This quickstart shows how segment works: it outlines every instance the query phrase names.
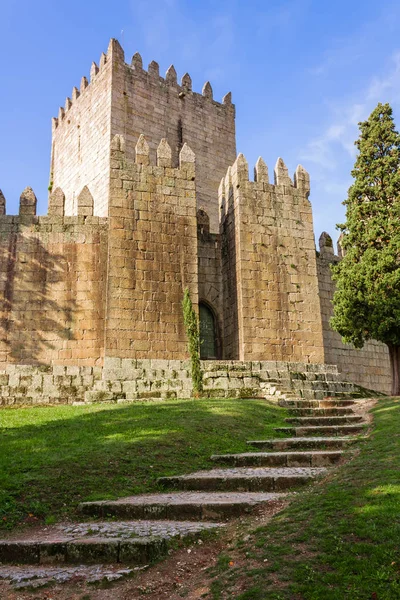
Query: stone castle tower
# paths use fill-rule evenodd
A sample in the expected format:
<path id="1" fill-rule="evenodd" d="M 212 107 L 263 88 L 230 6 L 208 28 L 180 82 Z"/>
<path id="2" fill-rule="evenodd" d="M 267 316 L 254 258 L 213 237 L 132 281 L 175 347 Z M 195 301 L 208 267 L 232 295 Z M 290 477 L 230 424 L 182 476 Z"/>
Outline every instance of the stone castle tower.
<path id="1" fill-rule="evenodd" d="M 115 134 L 124 135 L 126 159 L 131 160 L 135 159 L 135 146 L 140 135 L 144 133 L 150 148 L 150 158 L 155 162 L 157 147 L 161 139 L 166 139 L 171 149 L 173 165 L 178 164 L 178 155 L 184 143 L 188 144 L 196 155 L 197 167 L 197 179 L 196 194 L 198 206 L 204 206 L 210 217 L 212 231 L 218 231 L 218 209 L 216 199 L 219 184 L 228 167 L 236 159 L 235 109 L 231 102 L 231 95 L 227 94 L 221 103 L 214 101 L 210 83 L 205 83 L 202 94 L 193 92 L 191 79 L 188 73 L 182 77 L 181 86 L 177 82 L 177 75 L 173 65 L 168 69 L 165 78 L 160 77 L 158 64 L 153 61 L 145 71 L 140 54 L 135 54 L 130 65 L 125 63 L 124 52 L 117 40 L 111 40 L 107 53 L 101 56 L 99 66 L 92 64 L 89 83 L 84 76 L 81 81 L 80 90 L 73 88 L 71 99 L 67 98 L 65 108 L 60 108 L 58 118 L 53 118 L 51 172 L 51 178 L 54 188 L 60 187 L 65 195 L 65 215 L 77 215 L 77 195 L 84 186 L 88 187 L 94 199 L 94 216 L 107 217 L 110 198 L 110 143 Z"/>
<path id="2" fill-rule="evenodd" d="M 236 156 L 235 109 L 229 92 L 220 104 L 214 100 L 211 85 L 206 83 L 201 94 L 193 92 L 189 74 L 184 75 L 179 86 L 173 65 L 162 78 L 154 61 L 144 71 L 140 54 L 135 54 L 130 65 L 125 63 L 124 53 L 117 40 L 111 40 L 107 51 L 91 69 L 89 83 L 85 76 L 53 120 L 49 207 L 47 216 L 36 216 L 36 196 L 29 187 L 21 195 L 19 216 L 6 216 L 4 196 L 0 193 L 0 277 L 1 311 L 0 366 L 19 365 L 67 369 L 106 369 L 109 374 L 124 359 L 135 370 L 136 361 L 161 361 L 160 366 L 188 358 L 181 303 L 187 287 L 200 317 L 202 358 L 247 361 L 253 364 L 267 361 L 313 365 L 338 364 L 349 380 L 384 392 L 390 381 L 387 354 L 380 344 L 370 343 L 361 353 L 343 345 L 329 326 L 333 288 L 328 264 L 337 259 L 326 233 L 322 238 L 320 252 L 316 254 L 308 173 L 299 165 L 292 180 L 282 159 L 277 160 L 272 183 L 265 163 L 260 157 L 250 181 L 248 163 L 243 155 Z"/>

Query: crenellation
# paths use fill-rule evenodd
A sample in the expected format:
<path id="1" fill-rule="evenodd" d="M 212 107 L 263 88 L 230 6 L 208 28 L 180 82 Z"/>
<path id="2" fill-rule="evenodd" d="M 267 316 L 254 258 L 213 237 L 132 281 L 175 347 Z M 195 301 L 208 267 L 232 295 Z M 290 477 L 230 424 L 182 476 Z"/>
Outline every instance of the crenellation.
<path id="1" fill-rule="evenodd" d="M 77 203 L 77 208 L 78 216 L 92 217 L 93 215 L 94 202 L 93 197 L 86 185 L 82 190 L 78 196 Z"/>
<path id="2" fill-rule="evenodd" d="M 73 87 L 71 97 L 72 103 L 76 101 L 80 95 L 80 93 L 77 87 Z"/>
<path id="3" fill-rule="evenodd" d="M 325 258 L 330 259 L 330 258 L 334 259 L 335 257 L 332 238 L 327 232 L 322 232 L 319 238 L 319 247 L 321 255 Z"/>
<path id="4" fill-rule="evenodd" d="M 100 57 L 99 64 L 99 70 L 104 69 L 102 68 L 106 65 L 107 59 L 106 53 L 102 52 Z"/>
<path id="5" fill-rule="evenodd" d="M 185 73 L 182 78 L 181 81 L 181 87 L 185 89 L 185 91 L 192 91 L 192 80 L 189 74 L 187 73 Z"/>
<path id="6" fill-rule="evenodd" d="M 300 190 L 308 197 L 310 193 L 310 177 L 307 171 L 300 165 L 298 165 L 295 172 L 294 177 L 294 187 Z"/>
<path id="7" fill-rule="evenodd" d="M 172 167 L 172 151 L 170 146 L 165 138 L 163 138 L 160 143 L 157 149 L 157 166 L 162 167 Z"/>
<path id="8" fill-rule="evenodd" d="M 262 157 L 259 157 L 256 163 L 254 170 L 254 181 L 258 183 L 264 183 L 269 184 L 269 179 L 268 168 L 265 162 Z"/>
<path id="9" fill-rule="evenodd" d="M 135 148 L 136 156 L 136 161 L 135 159 L 136 164 L 150 165 L 150 149 L 146 139 L 144 135 L 140 134 L 138 141 Z"/>
<path id="10" fill-rule="evenodd" d="M 160 78 L 159 71 L 159 65 L 156 61 L 152 60 L 148 66 L 148 71 L 149 79 L 153 79 L 157 81 L 158 82 Z"/>
<path id="11" fill-rule="evenodd" d="M 99 68 L 97 64 L 93 61 L 91 65 L 90 72 L 90 82 L 93 82 L 95 78 L 99 72 Z"/>
<path id="12" fill-rule="evenodd" d="M 49 216 L 64 216 L 65 204 L 65 196 L 61 188 L 55 188 L 51 193 L 49 197 L 49 201 L 48 212 Z"/>
<path id="13" fill-rule="evenodd" d="M 65 112 L 68 112 L 70 109 L 72 105 L 72 103 L 71 98 L 67 97 L 65 101 L 65 105 L 64 108 Z"/>
<path id="14" fill-rule="evenodd" d="M 143 70 L 143 61 L 141 56 L 139 52 L 136 52 L 133 56 L 131 62 L 131 67 L 136 70 L 140 70 L 139 71 Z"/>
<path id="15" fill-rule="evenodd" d="M 125 56 L 124 51 L 118 40 L 114 38 L 111 38 L 108 46 L 107 53 L 107 58 L 116 63 L 125 63 Z"/>
<path id="16" fill-rule="evenodd" d="M 165 82 L 169 85 L 177 85 L 177 74 L 174 66 L 170 64 L 170 66 L 166 72 L 165 78 Z"/>
<path id="17" fill-rule="evenodd" d="M 226 106 L 233 106 L 232 101 L 232 94 L 231 92 L 227 92 L 229 93 L 225 94 L 222 100 L 222 103 Z"/>
<path id="18" fill-rule="evenodd" d="M 289 175 L 287 167 L 282 158 L 278 158 L 274 170 L 274 179 L 275 185 L 280 186 L 289 186 L 293 187 L 293 183 Z"/>
<path id="19" fill-rule="evenodd" d="M 19 210 L 19 215 L 28 216 L 35 216 L 36 214 L 37 203 L 37 199 L 34 192 L 31 187 L 26 187 L 23 191 L 20 197 Z"/>
<path id="20" fill-rule="evenodd" d="M 202 91 L 202 93 L 203 97 L 204 97 L 211 100 L 213 99 L 213 91 L 211 85 L 209 81 L 207 81 L 204 85 Z"/>
<path id="21" fill-rule="evenodd" d="M 80 93 L 82 94 L 86 88 L 87 88 L 89 84 L 87 79 L 86 76 L 84 76 L 81 78 L 80 87 Z"/>

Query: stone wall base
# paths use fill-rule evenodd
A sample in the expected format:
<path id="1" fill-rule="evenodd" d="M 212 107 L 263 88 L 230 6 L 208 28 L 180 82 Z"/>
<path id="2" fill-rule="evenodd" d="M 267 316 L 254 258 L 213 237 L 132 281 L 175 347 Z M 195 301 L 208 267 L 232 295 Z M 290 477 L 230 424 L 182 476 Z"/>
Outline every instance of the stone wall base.
<path id="1" fill-rule="evenodd" d="M 126 402 L 147 399 L 188 398 L 192 396 L 192 386 L 189 361 L 167 360 L 139 360 L 106 358 L 104 367 L 44 366 L 8 365 L 4 371 L 0 371 L 0 406 L 51 404 L 67 404 L 101 402 Z M 321 399 L 327 396 L 349 395 L 366 396 L 369 392 L 343 380 L 335 365 L 322 365 L 268 361 L 202 361 L 204 377 L 204 397 L 270 398 L 278 400 L 283 397 L 297 397 L 307 399 Z"/>

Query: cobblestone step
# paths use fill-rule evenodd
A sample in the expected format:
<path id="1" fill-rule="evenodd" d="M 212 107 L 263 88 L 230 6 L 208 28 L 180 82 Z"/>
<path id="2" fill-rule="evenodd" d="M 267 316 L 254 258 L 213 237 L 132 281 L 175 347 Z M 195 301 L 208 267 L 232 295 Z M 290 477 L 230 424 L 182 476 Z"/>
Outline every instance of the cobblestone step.
<path id="1" fill-rule="evenodd" d="M 351 424 L 360 423 L 363 419 L 363 417 L 359 415 L 347 415 L 343 416 L 318 416 L 294 417 L 286 418 L 285 422 L 292 424 L 303 426 L 320 426 L 331 426 Z"/>
<path id="2" fill-rule="evenodd" d="M 98 522 L 61 525 L 47 528 L 37 533 L 30 538 L 0 540 L 0 563 L 39 564 L 62 563 L 125 563 L 131 565 L 147 564 L 166 555 L 172 542 L 177 539 L 196 539 L 203 532 L 217 529 L 225 525 L 221 523 L 174 521 L 149 521 Z"/>
<path id="3" fill-rule="evenodd" d="M 210 458 L 218 463 L 237 467 L 256 466 L 267 466 L 274 467 L 278 466 L 289 467 L 327 467 L 339 462 L 343 454 L 343 451 L 303 451 L 301 452 L 271 452 L 267 453 L 257 452 L 253 452 L 238 454 L 215 455 Z"/>
<path id="4" fill-rule="evenodd" d="M 187 490 L 204 490 L 217 491 L 221 490 L 280 492 L 308 483 L 317 477 L 327 473 L 327 469 L 322 467 L 263 468 L 242 468 L 216 469 L 208 471 L 202 471 L 186 475 L 160 478 L 159 482 L 164 486 Z"/>
<path id="5" fill-rule="evenodd" d="M 120 519 L 147 519 L 205 520 L 211 521 L 236 517 L 252 510 L 261 503 L 273 502 L 283 497 L 284 494 L 273 493 L 239 492 L 174 492 L 176 493 L 151 494 L 124 498 L 113 501 L 86 502 L 79 505 L 79 509 L 83 514 L 102 518 L 109 517 L 116 517 Z"/>
<path id="6" fill-rule="evenodd" d="M 330 416 L 328 417 L 337 416 L 341 416 L 352 415 L 353 411 L 351 407 L 324 408 L 296 408 L 288 407 L 288 414 L 298 417 L 307 416 L 312 416 L 316 417 L 323 416 Z"/>
<path id="7" fill-rule="evenodd" d="M 283 400 L 278 404 L 285 407 L 310 408 L 330 408 L 351 407 L 355 405 L 355 400 L 347 400 L 335 398 L 326 398 L 319 400 L 308 400 L 296 398 L 297 399 L 293 399 Z"/>
<path id="8" fill-rule="evenodd" d="M 285 434 L 289 436 L 301 437 L 310 436 L 322 436 L 326 435 L 328 436 L 351 435 L 363 433 L 368 425 L 362 423 L 358 425 L 321 426 L 288 427 L 275 428 L 276 432 Z"/>
<path id="9" fill-rule="evenodd" d="M 279 451 L 297 449 L 321 449 L 344 448 L 358 441 L 358 438 L 352 437 L 324 437 L 304 437 L 282 438 L 248 441 L 247 444 L 260 449 L 267 449 Z"/>
<path id="10" fill-rule="evenodd" d="M 62 584 L 72 581 L 85 580 L 87 584 L 108 584 L 126 579 L 146 567 L 143 566 L 127 567 L 121 565 L 109 564 L 111 565 L 59 565 L 55 566 L 49 565 L 27 565 L 23 566 L 11 565 L 0 566 L 0 580 L 9 580 L 15 590 L 19 590 L 27 588 L 30 590 L 56 584 Z M 14 596 L 15 600 L 27 597 Z"/>

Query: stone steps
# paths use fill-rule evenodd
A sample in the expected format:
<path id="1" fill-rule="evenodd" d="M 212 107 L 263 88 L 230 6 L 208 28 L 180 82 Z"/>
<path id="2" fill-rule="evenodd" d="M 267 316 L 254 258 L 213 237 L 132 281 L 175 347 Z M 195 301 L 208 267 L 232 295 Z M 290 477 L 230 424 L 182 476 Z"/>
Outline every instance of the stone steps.
<path id="1" fill-rule="evenodd" d="M 300 398 L 292 391 L 280 390 L 269 384 L 264 386 L 264 392 L 271 391 L 279 404 L 286 407 L 292 415 L 285 421 L 293 426 L 276 428 L 275 431 L 291 437 L 248 441 L 247 443 L 260 451 L 237 454 L 215 455 L 211 458 L 220 468 L 158 479 L 161 485 L 172 490 L 168 492 L 127 497 L 112 501 L 85 502 L 78 507 L 83 516 L 103 519 L 98 521 L 48 527 L 32 535 L 31 539 L 0 540 L 0 563 L 21 563 L 42 565 L 93 564 L 113 564 L 116 570 L 121 563 L 138 566 L 148 564 L 165 556 L 178 540 L 196 540 L 203 532 L 215 531 L 224 526 L 224 521 L 250 512 L 260 505 L 282 501 L 287 492 L 310 483 L 323 476 L 343 459 L 344 449 L 358 440 L 355 436 L 364 432 L 367 425 L 360 416 L 353 413 L 354 401 L 335 397 L 316 399 L 321 392 L 314 391 L 311 399 Z M 136 397 L 126 385 L 126 397 L 116 401 L 135 401 Z"/>
<path id="2" fill-rule="evenodd" d="M 356 404 L 354 400 L 350 400 L 334 398 L 327 398 L 319 400 L 308 400 L 296 398 L 294 399 L 290 399 L 279 404 L 288 408 L 331 408 L 352 407 Z"/>
<path id="3" fill-rule="evenodd" d="M 308 451 L 296 452 L 271 452 L 267 453 L 257 452 L 237 454 L 215 455 L 210 458 L 218 464 L 230 465 L 236 467 L 266 466 L 275 467 L 327 467 L 338 463 L 342 457 L 343 451 L 326 451 L 325 450 L 312 452 Z"/>
<path id="4" fill-rule="evenodd" d="M 284 497 L 282 493 L 228 492 L 176 492 L 133 496 L 112 501 L 85 502 L 79 505 L 79 509 L 84 515 L 103 518 L 110 517 L 121 519 L 161 519 L 213 521 L 225 520 L 249 512 L 261 504 L 274 502 Z"/>
<path id="5" fill-rule="evenodd" d="M 361 423 L 358 425 L 349 425 L 327 426 L 314 426 L 292 427 L 287 427 L 275 428 L 275 431 L 281 433 L 294 437 L 317 436 L 353 435 L 363 433 L 366 427 L 365 423 Z"/>
<path id="6" fill-rule="evenodd" d="M 198 472 L 180 476 L 164 477 L 159 479 L 159 483 L 165 487 L 183 490 L 232 491 L 249 491 L 280 492 L 309 483 L 316 478 L 327 474 L 327 469 L 322 467 L 315 467 L 249 468 L 238 468 L 216 469 Z"/>
<path id="7" fill-rule="evenodd" d="M 302 426 L 335 426 L 359 423 L 362 421 L 363 417 L 358 415 L 354 415 L 336 416 L 316 416 L 294 417 L 286 418 L 285 421 L 286 423 Z"/>
<path id="8" fill-rule="evenodd" d="M 358 438 L 352 437 L 338 437 L 302 437 L 282 438 L 248 441 L 247 444 L 260 449 L 268 449 L 276 451 L 310 449 L 321 449 L 344 448 L 358 441 Z"/>
<path id="9" fill-rule="evenodd" d="M 38 532 L 30 538 L 10 540 L 0 540 L 0 563 L 39 564 L 70 564 L 123 563 L 133 565 L 143 565 L 165 556 L 175 541 L 181 539 L 190 540 L 197 539 L 203 532 L 217 529 L 225 525 L 222 523 L 169 521 L 148 521 L 98 522 L 50 527 Z"/>
<path id="10" fill-rule="evenodd" d="M 288 407 L 288 413 L 296 417 L 310 416 L 319 417 L 317 416 L 327 417 L 353 415 L 353 411 L 351 407 L 322 408 L 296 408 Z"/>

